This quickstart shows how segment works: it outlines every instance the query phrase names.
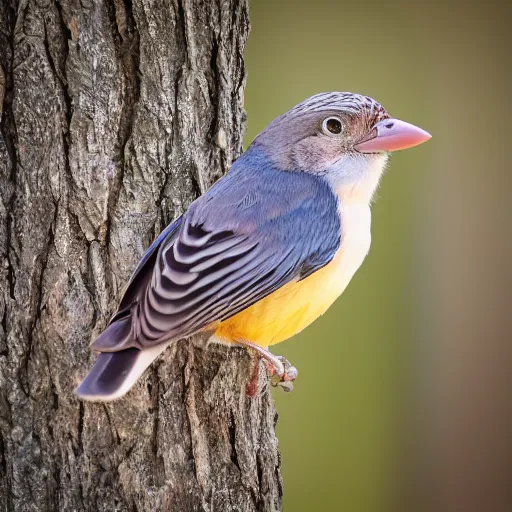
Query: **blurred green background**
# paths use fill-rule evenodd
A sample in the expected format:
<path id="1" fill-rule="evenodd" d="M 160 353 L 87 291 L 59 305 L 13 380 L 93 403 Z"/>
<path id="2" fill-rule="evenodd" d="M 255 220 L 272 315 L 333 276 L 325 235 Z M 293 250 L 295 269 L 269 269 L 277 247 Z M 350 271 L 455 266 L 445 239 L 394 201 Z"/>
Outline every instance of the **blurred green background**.
<path id="1" fill-rule="evenodd" d="M 416 124 L 433 133 L 433 139 L 423 146 L 394 155 L 373 207 L 372 250 L 346 291 L 326 315 L 296 337 L 273 348 L 298 367 L 300 374 L 293 394 L 275 393 L 279 416 L 278 433 L 283 461 L 285 511 L 345 510 L 352 512 L 391 510 L 479 511 L 512 510 L 508 481 L 512 472 L 511 379 L 511 237 L 509 200 L 512 168 L 509 161 L 510 65 L 508 29 L 512 20 L 510 4 L 493 1 L 483 3 L 457 2 L 252 0 L 250 4 L 252 29 L 246 52 L 248 75 L 245 104 L 248 115 L 247 144 L 275 117 L 312 94 L 333 90 L 359 92 L 376 98 L 394 116 Z"/>

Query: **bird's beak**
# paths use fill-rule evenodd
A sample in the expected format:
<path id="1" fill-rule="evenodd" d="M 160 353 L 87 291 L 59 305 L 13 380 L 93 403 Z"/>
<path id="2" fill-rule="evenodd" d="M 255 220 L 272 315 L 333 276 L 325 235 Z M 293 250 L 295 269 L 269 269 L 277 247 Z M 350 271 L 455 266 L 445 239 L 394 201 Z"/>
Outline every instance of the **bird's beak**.
<path id="1" fill-rule="evenodd" d="M 406 149 L 416 146 L 425 142 L 431 138 L 430 134 L 418 127 L 406 122 L 396 119 L 391 118 L 380 121 L 376 124 L 368 134 L 355 144 L 354 148 L 359 152 L 364 153 L 389 152 Z"/>

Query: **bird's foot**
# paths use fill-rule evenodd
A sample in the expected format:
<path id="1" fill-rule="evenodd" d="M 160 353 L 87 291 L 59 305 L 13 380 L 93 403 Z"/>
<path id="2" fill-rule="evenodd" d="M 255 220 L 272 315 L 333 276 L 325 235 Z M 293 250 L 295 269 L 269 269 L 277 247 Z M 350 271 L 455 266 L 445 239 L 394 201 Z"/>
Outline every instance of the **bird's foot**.
<path id="1" fill-rule="evenodd" d="M 293 391 L 293 382 L 298 375 L 298 371 L 296 367 L 292 366 L 290 362 L 283 356 L 274 356 L 272 358 L 280 364 L 276 365 L 274 363 L 264 359 L 264 361 L 271 374 L 271 382 L 274 387 L 278 386 L 282 388 L 285 392 L 289 392 Z"/>
<path id="2" fill-rule="evenodd" d="M 274 355 L 263 347 L 247 341 L 241 341 L 239 343 L 256 351 L 263 360 L 270 372 L 272 385 L 282 387 L 285 392 L 289 392 L 293 390 L 293 382 L 298 375 L 298 371 L 287 359 L 282 356 L 278 356 Z"/>

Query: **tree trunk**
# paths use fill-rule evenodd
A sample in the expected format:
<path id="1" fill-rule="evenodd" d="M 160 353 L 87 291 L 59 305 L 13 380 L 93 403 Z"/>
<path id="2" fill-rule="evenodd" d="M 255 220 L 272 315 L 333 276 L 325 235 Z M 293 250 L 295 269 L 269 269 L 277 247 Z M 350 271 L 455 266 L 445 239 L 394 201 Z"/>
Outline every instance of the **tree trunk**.
<path id="1" fill-rule="evenodd" d="M 247 3 L 241 0 L 2 0 L 0 7 L 0 101 L 2 108 L 0 159 L 0 511 L 227 511 L 280 510 L 282 494 L 279 457 L 274 429 L 276 415 L 267 378 L 261 379 L 255 398 L 245 394 L 253 364 L 246 350 L 203 346 L 184 340 L 170 347 L 126 398 L 107 405 L 80 403 L 72 392 L 94 360 L 87 345 L 105 327 L 132 269 L 154 237 L 229 168 L 233 157 L 240 153 L 242 141 L 244 71 L 243 52 L 249 28 Z"/>

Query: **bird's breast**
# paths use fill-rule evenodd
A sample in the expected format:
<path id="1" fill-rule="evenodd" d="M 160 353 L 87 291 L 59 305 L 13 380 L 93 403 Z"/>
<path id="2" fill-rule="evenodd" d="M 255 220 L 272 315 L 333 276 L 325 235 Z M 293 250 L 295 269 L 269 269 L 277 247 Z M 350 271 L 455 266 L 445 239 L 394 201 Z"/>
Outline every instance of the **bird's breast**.
<path id="1" fill-rule="evenodd" d="M 371 243 L 371 213 L 369 205 L 358 202 L 351 203 L 347 203 L 340 201 L 339 212 L 340 210 L 342 232 L 341 235 L 341 243 L 337 255 L 340 259 L 339 267 L 339 273 L 340 283 L 343 291 L 351 279 L 362 263 L 369 251 Z"/>
<path id="2" fill-rule="evenodd" d="M 340 210 L 342 231 L 340 247 L 329 264 L 301 281 L 289 283 L 236 315 L 221 323 L 215 331 L 215 338 L 225 342 L 235 342 L 241 338 L 265 347 L 283 341 L 301 331 L 327 310 L 342 293 L 368 253 L 371 241 L 371 216 L 369 206 L 360 204 L 347 204 L 340 201 Z"/>

